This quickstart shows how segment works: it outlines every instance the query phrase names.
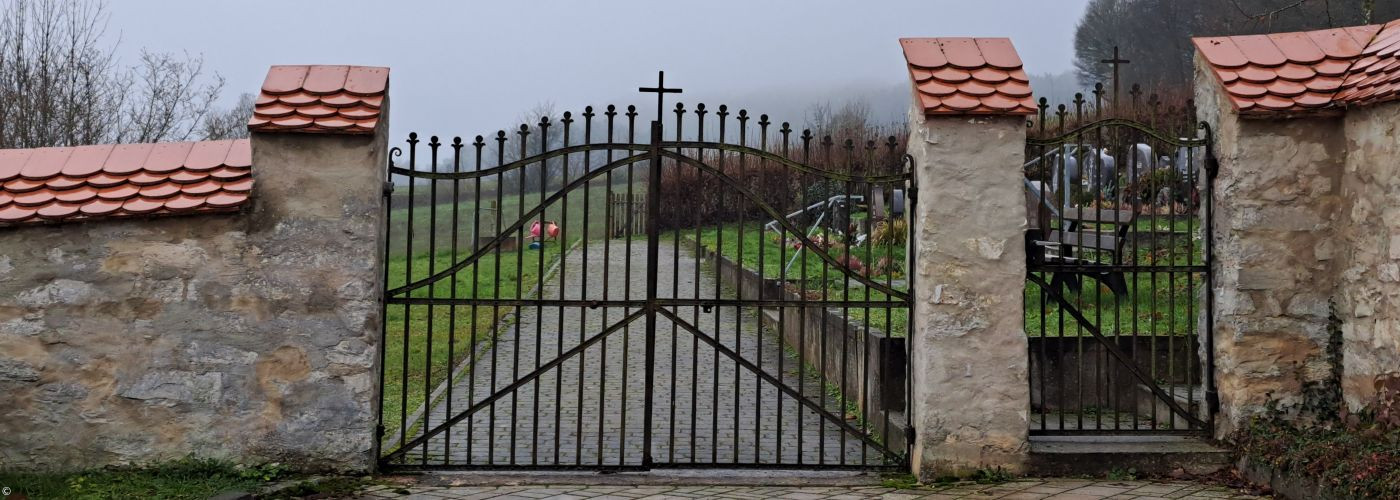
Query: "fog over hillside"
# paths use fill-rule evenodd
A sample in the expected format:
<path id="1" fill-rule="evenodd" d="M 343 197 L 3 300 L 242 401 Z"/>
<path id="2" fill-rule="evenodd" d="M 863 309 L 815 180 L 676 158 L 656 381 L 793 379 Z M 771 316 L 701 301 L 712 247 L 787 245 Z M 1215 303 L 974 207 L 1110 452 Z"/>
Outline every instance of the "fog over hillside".
<path id="1" fill-rule="evenodd" d="M 720 104 L 728 105 L 732 114 L 746 109 L 755 120 L 762 114 L 767 114 L 775 127 L 786 121 L 796 130 L 816 126 L 810 122 L 818 106 L 839 109 L 851 103 L 863 104 L 868 110 L 869 124 L 880 127 L 904 126 L 913 98 L 909 81 L 866 79 L 831 85 L 811 85 L 791 87 L 764 87 L 741 93 L 708 92 L 703 89 L 687 88 L 680 94 L 667 94 L 665 119 L 668 129 L 675 120 L 674 107 L 677 102 L 684 103 L 687 111 L 687 129 L 692 128 L 695 105 L 703 102 L 709 112 L 707 124 L 714 120 L 714 113 Z M 531 110 L 552 108 L 556 116 L 568 111 L 574 113 L 576 121 L 586 105 L 593 105 L 599 114 L 609 104 L 615 104 L 621 109 L 632 103 L 638 107 L 638 129 L 642 129 L 647 121 L 655 118 L 655 94 L 634 93 L 595 103 L 565 103 L 540 101 L 521 111 L 520 119 L 532 114 Z M 1053 104 L 1070 102 L 1076 92 L 1089 92 L 1078 84 L 1072 71 L 1030 75 L 1036 99 L 1044 96 Z M 510 131 L 519 128 L 519 122 L 502 125 L 500 129 Z M 529 124 L 537 123 L 537 117 L 531 117 Z"/>

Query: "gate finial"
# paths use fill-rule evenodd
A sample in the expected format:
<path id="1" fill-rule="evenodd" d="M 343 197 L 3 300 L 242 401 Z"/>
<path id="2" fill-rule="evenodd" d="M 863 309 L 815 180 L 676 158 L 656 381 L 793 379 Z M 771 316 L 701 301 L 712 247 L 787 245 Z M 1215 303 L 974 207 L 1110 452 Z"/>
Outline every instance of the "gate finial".
<path id="1" fill-rule="evenodd" d="M 666 88 L 664 85 L 664 71 L 658 71 L 658 85 L 655 87 L 639 87 L 639 92 L 647 92 L 656 93 L 658 101 L 657 110 L 657 121 L 661 121 L 664 108 L 664 94 L 669 93 L 682 93 L 682 89 L 678 88 Z"/>

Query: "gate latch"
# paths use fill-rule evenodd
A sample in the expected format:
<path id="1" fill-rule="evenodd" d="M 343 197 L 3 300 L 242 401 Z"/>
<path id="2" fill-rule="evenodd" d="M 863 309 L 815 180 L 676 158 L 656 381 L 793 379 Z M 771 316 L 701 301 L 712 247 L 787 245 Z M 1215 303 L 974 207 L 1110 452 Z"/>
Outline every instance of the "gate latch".
<path id="1" fill-rule="evenodd" d="M 703 312 L 708 313 L 712 312 L 712 310 L 714 306 L 714 304 L 710 303 L 705 303 L 701 305 Z"/>
<path id="2" fill-rule="evenodd" d="M 589 301 L 587 307 L 590 309 L 596 309 L 601 306 L 600 305 L 599 301 L 595 300 L 591 301 Z"/>

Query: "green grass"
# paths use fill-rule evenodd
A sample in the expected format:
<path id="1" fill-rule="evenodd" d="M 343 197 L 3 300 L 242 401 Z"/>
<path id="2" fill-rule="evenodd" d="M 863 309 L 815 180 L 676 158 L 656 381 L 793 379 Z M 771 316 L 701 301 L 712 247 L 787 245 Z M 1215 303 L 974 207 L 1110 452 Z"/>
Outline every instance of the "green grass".
<path id="1" fill-rule="evenodd" d="M 793 234 L 787 234 L 788 244 L 784 245 L 782 236 L 775 232 L 763 230 L 761 222 L 704 228 L 697 229 L 679 229 L 681 237 L 696 239 L 702 246 L 712 251 L 719 249 L 721 254 L 751 270 L 760 272 L 764 278 L 786 280 L 790 291 L 804 294 L 808 299 L 816 301 L 892 301 L 896 300 L 877 290 L 871 289 L 842 273 L 841 269 L 828 263 L 812 250 L 804 248 L 799 253 L 792 245 L 798 238 Z M 858 275 L 868 275 L 871 280 L 899 291 L 907 290 L 903 274 L 906 248 L 902 245 L 880 246 L 863 245 L 853 248 L 836 245 L 829 253 L 838 261 L 849 254 L 859 262 L 862 268 Z M 844 309 L 848 319 L 863 323 L 897 337 L 903 337 L 907 331 L 908 309 L 904 307 Z M 889 260 L 888 272 L 872 271 L 872 267 L 885 259 Z M 818 231 L 823 240 L 839 240 L 840 234 Z"/>
<path id="2" fill-rule="evenodd" d="M 229 490 L 252 491 L 285 474 L 285 469 L 275 464 L 253 467 L 243 467 L 219 461 L 200 459 L 184 459 L 168 463 L 143 467 L 125 467 L 61 473 L 28 473 L 0 472 L 0 487 L 10 488 L 12 498 L 17 494 L 36 500 L 49 499 L 124 499 L 131 498 L 154 499 L 205 499 Z"/>
<path id="3" fill-rule="evenodd" d="M 1136 334 L 1189 335 L 1197 330 L 1197 317 L 1201 310 L 1205 275 L 1198 272 L 1156 272 L 1139 271 L 1124 273 L 1128 288 L 1127 297 L 1117 297 L 1097 280 L 1081 277 L 1078 289 L 1067 286 L 1060 291 L 1088 321 L 1107 336 Z M 1092 335 L 1038 285 L 1028 281 L 1025 290 L 1025 329 L 1029 336 L 1087 336 Z M 1185 233 L 1171 238 L 1159 236 L 1154 247 L 1149 239 L 1130 244 L 1125 251 L 1128 264 L 1185 266 L 1202 263 L 1202 242 Z M 1036 273 L 1048 284 L 1053 279 L 1050 273 Z M 1184 219 L 1171 223 L 1184 231 L 1187 225 Z M 1200 228 L 1193 220 L 1191 229 L 1199 234 Z M 1150 224 L 1140 217 L 1139 223 Z M 1106 261 L 1107 255 L 1097 257 Z"/>

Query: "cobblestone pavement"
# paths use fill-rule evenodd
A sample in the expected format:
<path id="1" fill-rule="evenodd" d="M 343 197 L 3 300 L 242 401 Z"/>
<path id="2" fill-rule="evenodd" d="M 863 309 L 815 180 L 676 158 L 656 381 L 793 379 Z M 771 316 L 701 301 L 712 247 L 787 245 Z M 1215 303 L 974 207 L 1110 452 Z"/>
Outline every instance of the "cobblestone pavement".
<path id="1" fill-rule="evenodd" d="M 531 380 L 429 441 L 426 461 L 420 447 L 407 453 L 408 463 L 555 465 L 640 465 L 642 461 L 645 390 L 645 317 L 640 318 Z M 836 424 L 736 363 L 690 333 L 659 316 L 655 346 L 652 454 L 657 463 L 813 463 L 880 464 L 885 458 L 874 446 L 864 446 L 856 433 L 842 431 Z M 475 376 L 463 376 L 451 390 L 451 399 L 440 399 L 429 413 L 429 429 L 528 374 L 543 362 L 552 360 L 638 309 L 527 306 L 497 339 L 493 348 L 477 358 Z M 753 310 L 717 306 L 710 311 L 685 307 L 675 313 L 776 377 L 834 415 L 843 415 L 841 402 L 829 394 L 808 366 L 799 377 L 796 352 L 783 349 L 777 335 L 763 331 Z M 544 288 L 544 297 L 593 300 L 645 299 L 646 242 L 613 240 L 576 248 Z M 660 246 L 659 288 L 662 296 L 714 298 L 734 295 L 718 287 L 711 273 L 698 265 L 690 252 L 663 241 Z M 630 276 L 623 265 L 629 252 L 632 260 Z"/>
<path id="2" fill-rule="evenodd" d="M 625 485 L 593 486 L 548 485 L 542 486 L 474 486 L 462 487 L 440 486 L 376 486 L 363 493 L 363 498 L 455 499 L 463 500 L 490 499 L 668 499 L 691 498 L 741 499 L 746 500 L 771 498 L 801 500 L 875 498 L 897 500 L 936 499 L 1039 499 L 1072 500 L 1119 499 L 1153 500 L 1158 499 L 1241 499 L 1260 498 L 1224 487 L 1187 482 L 1127 481 L 1105 481 L 1070 479 L 1029 479 L 991 485 L 960 483 L 943 486 L 901 489 L 879 486 L 832 486 L 810 487 L 776 486 L 724 486 L 706 485 L 684 486 L 629 486 Z"/>

